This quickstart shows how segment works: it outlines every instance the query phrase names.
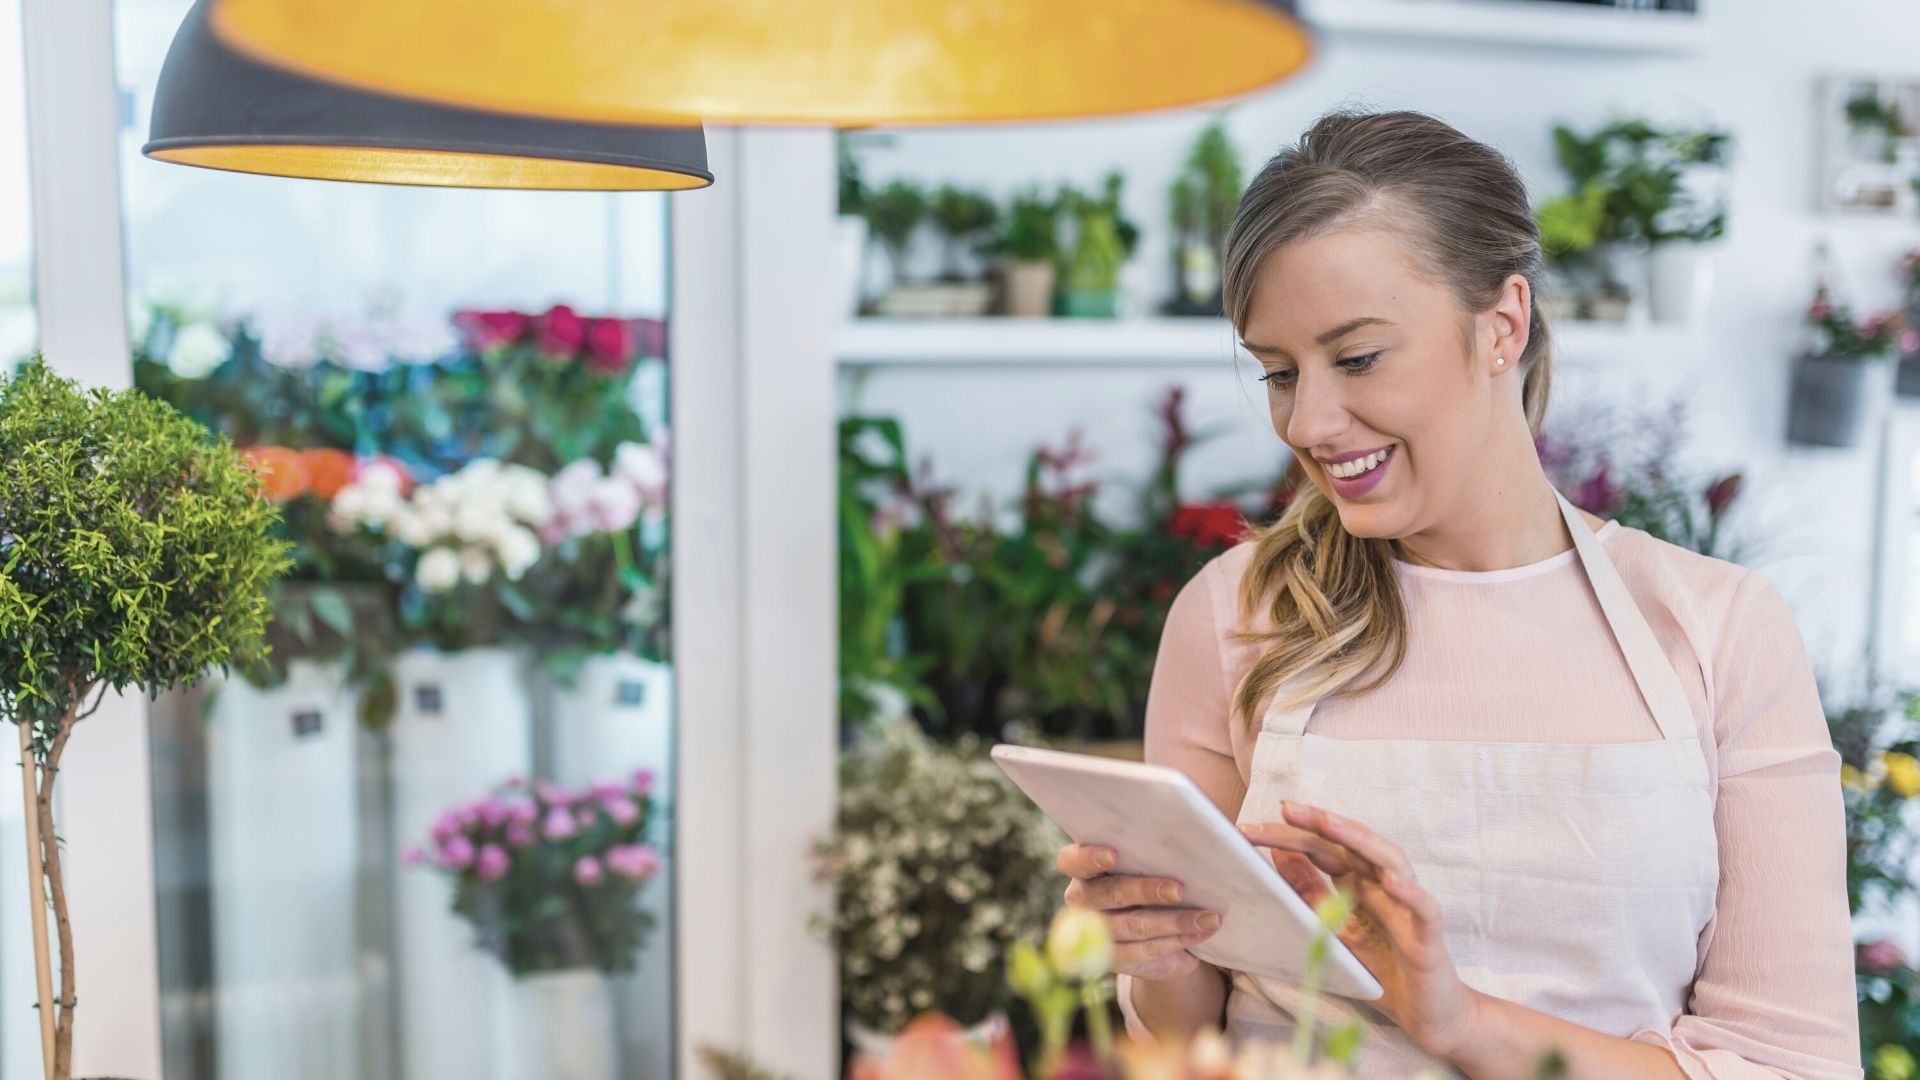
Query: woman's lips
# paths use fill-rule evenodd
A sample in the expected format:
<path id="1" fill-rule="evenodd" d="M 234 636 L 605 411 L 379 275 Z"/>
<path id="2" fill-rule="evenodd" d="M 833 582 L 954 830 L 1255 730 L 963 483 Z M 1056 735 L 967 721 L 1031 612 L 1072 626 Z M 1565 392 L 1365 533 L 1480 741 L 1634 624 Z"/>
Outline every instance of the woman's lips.
<path id="1" fill-rule="evenodd" d="M 1387 448 L 1386 455 L 1379 465 L 1367 472 L 1351 478 L 1336 477 L 1330 471 L 1326 474 L 1336 493 L 1347 499 L 1356 499 L 1364 496 L 1378 486 L 1394 463 L 1397 456 L 1398 443 Z"/>

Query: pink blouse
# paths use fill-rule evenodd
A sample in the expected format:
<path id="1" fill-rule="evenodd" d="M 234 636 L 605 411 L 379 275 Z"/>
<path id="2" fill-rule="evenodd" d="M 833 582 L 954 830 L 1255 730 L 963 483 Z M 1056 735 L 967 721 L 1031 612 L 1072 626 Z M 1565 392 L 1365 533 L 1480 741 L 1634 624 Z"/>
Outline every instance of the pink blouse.
<path id="1" fill-rule="evenodd" d="M 1721 864 L 1714 935 L 1683 1015 L 1666 1032 L 1640 1032 L 1634 1038 L 1668 1047 L 1693 1080 L 1861 1078 L 1851 925 L 1845 891 L 1844 821 L 1838 766 L 1803 640 L 1789 608 L 1766 577 L 1609 521 L 1596 531 L 1687 690 L 1717 791 L 1715 821 Z M 1609 743 L 1658 738 L 1658 731 L 1571 548 L 1537 563 L 1494 571 L 1462 571 L 1396 563 L 1409 618 L 1408 655 L 1402 669 L 1375 691 L 1321 701 L 1309 729 L 1328 738 Z M 1232 695 L 1258 655 L 1258 647 L 1228 639 L 1252 545 L 1242 544 L 1213 559 L 1178 593 L 1160 643 L 1146 714 L 1146 758 L 1185 771 L 1229 817 L 1236 816 L 1248 786 L 1255 732 L 1230 716 Z M 1121 1002 L 1136 1035 L 1144 1032 L 1123 991 Z"/>

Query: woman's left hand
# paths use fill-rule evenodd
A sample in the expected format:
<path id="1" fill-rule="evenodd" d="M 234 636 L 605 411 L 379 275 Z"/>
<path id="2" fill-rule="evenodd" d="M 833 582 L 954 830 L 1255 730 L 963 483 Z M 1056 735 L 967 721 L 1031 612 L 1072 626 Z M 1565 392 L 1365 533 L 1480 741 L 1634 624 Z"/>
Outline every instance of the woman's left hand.
<path id="1" fill-rule="evenodd" d="M 1311 906 L 1334 889 L 1345 889 L 1357 899 L 1352 913 L 1338 935 L 1383 986 L 1383 998 L 1371 1004 L 1396 1022 L 1420 1048 L 1435 1056 L 1449 1057 L 1467 1038 L 1474 1021 L 1476 996 L 1457 975 L 1444 941 L 1442 915 L 1436 899 L 1416 881 L 1410 864 L 1401 849 L 1360 823 L 1315 807 L 1289 802 L 1281 804 L 1285 823 L 1245 825 L 1242 830 L 1255 845 L 1269 849 L 1277 869 Z M 1331 886 L 1314 870 L 1315 866 L 1331 878 Z"/>

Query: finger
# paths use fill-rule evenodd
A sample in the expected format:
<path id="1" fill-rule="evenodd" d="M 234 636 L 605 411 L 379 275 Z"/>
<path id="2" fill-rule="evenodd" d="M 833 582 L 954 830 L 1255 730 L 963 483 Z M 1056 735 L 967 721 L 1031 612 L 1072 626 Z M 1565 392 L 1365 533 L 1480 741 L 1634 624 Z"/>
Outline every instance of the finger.
<path id="1" fill-rule="evenodd" d="M 1339 845 L 1304 829 L 1278 823 L 1259 823 L 1240 826 L 1242 833 L 1257 846 L 1301 853 L 1321 870 L 1336 877 L 1353 872 L 1353 868 L 1345 850 Z"/>
<path id="2" fill-rule="evenodd" d="M 1175 937 L 1197 933 L 1213 933 L 1221 924 L 1221 918 L 1217 913 L 1195 909 L 1157 908 L 1133 908 L 1108 913 L 1109 929 L 1116 943 L 1146 941 L 1164 937 Z"/>
<path id="3" fill-rule="evenodd" d="M 1293 852 L 1270 850 L 1268 853 L 1276 869 L 1283 878 L 1310 907 L 1318 904 L 1320 900 L 1331 893 L 1330 885 L 1320 871 L 1304 856 Z"/>
<path id="4" fill-rule="evenodd" d="M 1213 934 L 1210 933 L 1197 933 L 1153 939 L 1147 941 L 1120 943 L 1115 945 L 1113 956 L 1115 971 L 1129 971 L 1146 963 L 1201 944 Z"/>
<path id="5" fill-rule="evenodd" d="M 1414 877 L 1411 866 L 1400 848 L 1360 822 L 1330 812 L 1322 808 L 1283 801 L 1282 812 L 1287 821 L 1327 839 L 1359 858 L 1353 861 L 1369 876 L 1377 878 L 1382 872 L 1391 871 L 1409 879 Z"/>
<path id="6" fill-rule="evenodd" d="M 1097 845 L 1070 844 L 1061 848 L 1057 857 L 1057 866 L 1061 873 L 1074 878 L 1090 878 L 1106 873 L 1114 868 L 1118 861 L 1117 853 L 1113 848 Z"/>
<path id="7" fill-rule="evenodd" d="M 1395 901 L 1402 905 L 1408 916 L 1412 928 L 1423 942 L 1432 940 L 1442 933 L 1444 926 L 1443 913 L 1435 897 L 1416 881 L 1393 872 L 1389 872 L 1382 877 L 1381 887 Z"/>
<path id="8" fill-rule="evenodd" d="M 1128 875 L 1104 875 L 1093 879 L 1077 880 L 1068 888 L 1070 894 L 1077 890 L 1082 901 L 1081 906 L 1108 911 L 1125 908 L 1175 905 L 1182 902 L 1185 892 L 1180 883 L 1170 879 Z"/>

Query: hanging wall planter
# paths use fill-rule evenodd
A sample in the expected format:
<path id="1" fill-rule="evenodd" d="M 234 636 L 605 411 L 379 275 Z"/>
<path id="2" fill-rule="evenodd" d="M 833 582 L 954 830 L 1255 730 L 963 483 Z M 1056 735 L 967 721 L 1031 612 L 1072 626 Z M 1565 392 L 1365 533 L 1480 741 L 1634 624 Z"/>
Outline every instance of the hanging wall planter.
<path id="1" fill-rule="evenodd" d="M 1888 366 L 1873 359 L 1848 356 L 1802 356 L 1794 362 L 1789 409 L 1789 441 L 1797 444 L 1834 447 L 1858 446 L 1864 431 L 1886 393 Z"/>

